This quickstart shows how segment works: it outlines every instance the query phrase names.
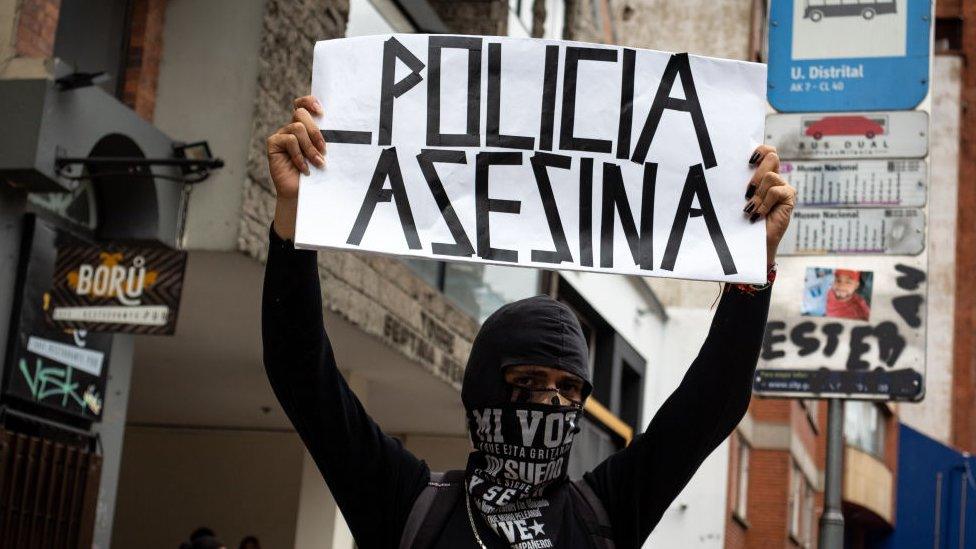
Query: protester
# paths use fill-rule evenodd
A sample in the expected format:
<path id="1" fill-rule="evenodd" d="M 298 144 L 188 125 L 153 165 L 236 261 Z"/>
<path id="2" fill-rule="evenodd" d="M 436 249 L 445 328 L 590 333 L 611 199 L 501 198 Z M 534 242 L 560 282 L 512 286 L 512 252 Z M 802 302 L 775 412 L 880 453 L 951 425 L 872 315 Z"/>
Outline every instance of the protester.
<path id="1" fill-rule="evenodd" d="M 726 285 L 704 344 L 682 382 L 642 434 L 576 482 L 567 480 L 568 455 L 585 401 L 591 391 L 587 348 L 578 320 L 568 307 L 544 295 L 506 304 L 486 320 L 473 343 L 460 393 L 474 447 L 464 472 L 433 477 L 428 467 L 373 422 L 339 373 L 324 326 L 315 252 L 293 249 L 299 173 L 308 170 L 306 162 L 323 165 L 326 144 L 311 115 L 322 115 L 322 108 L 312 96 L 297 98 L 292 122 L 267 139 L 269 168 L 277 196 L 263 295 L 264 362 L 273 389 L 321 471 L 359 547 L 514 548 L 639 547 L 709 453 L 730 433 L 746 411 L 768 310 L 776 249 L 787 227 L 794 204 L 794 190 L 777 173 L 779 162 L 774 147 L 760 146 L 746 162 L 757 167 L 746 191 L 744 214 L 752 220 L 765 219 L 769 279 L 765 285 Z"/>

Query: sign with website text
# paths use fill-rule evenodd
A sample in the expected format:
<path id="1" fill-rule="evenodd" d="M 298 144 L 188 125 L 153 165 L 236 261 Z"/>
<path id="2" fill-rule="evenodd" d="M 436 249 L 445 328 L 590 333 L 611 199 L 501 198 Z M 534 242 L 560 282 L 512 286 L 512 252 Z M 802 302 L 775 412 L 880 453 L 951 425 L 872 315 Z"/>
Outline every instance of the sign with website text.
<path id="1" fill-rule="evenodd" d="M 668 277 L 749 282 L 765 281 L 764 223 L 749 224 L 742 199 L 752 170 L 747 161 L 763 137 L 765 106 L 765 67 L 757 64 L 577 42 L 469 36 L 385 35 L 318 42 L 314 51 L 312 94 L 324 104 L 326 116 L 318 121 L 327 142 L 326 167 L 302 178 L 299 196 L 296 245 L 357 250 L 436 259 Z"/>
<path id="2" fill-rule="evenodd" d="M 170 335 L 174 333 L 181 294 L 187 254 L 181 251 L 160 247 L 70 245 L 59 247 L 52 289 L 51 317 L 55 323 L 64 327 L 103 332 Z"/>
<path id="3" fill-rule="evenodd" d="M 773 0 L 770 5 L 769 28 L 769 102 L 777 111 L 788 112 L 876 110 L 905 110 L 915 108 L 927 94 L 929 86 L 930 40 L 933 2 L 929 0 Z"/>
<path id="4" fill-rule="evenodd" d="M 927 277 L 924 258 L 811 257 L 790 259 L 780 265 L 776 293 L 780 297 L 772 303 L 754 383 L 756 393 L 767 396 L 875 398 L 901 400 L 920 400 L 924 395 Z"/>

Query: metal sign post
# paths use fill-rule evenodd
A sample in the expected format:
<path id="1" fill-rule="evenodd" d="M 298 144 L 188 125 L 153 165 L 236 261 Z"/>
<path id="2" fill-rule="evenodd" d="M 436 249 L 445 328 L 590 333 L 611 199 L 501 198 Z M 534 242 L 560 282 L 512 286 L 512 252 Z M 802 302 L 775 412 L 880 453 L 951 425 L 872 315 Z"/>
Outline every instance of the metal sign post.
<path id="1" fill-rule="evenodd" d="M 880 401 L 919 401 L 925 396 L 927 274 L 926 229 L 930 120 L 923 102 L 929 91 L 933 10 L 932 0 L 771 0 L 769 13 L 768 102 L 778 112 L 767 117 L 765 141 L 777 147 L 783 174 L 799 191 L 793 220 L 780 246 L 782 260 L 754 385 L 757 395 L 785 398 L 811 398 L 828 400 L 824 508 L 819 527 L 820 549 L 843 549 L 846 526 L 842 508 L 845 446 L 844 431 L 844 400 L 853 399 Z"/>
<path id="2" fill-rule="evenodd" d="M 841 506 L 842 496 L 844 445 L 843 432 L 844 410 L 844 401 L 837 398 L 828 400 L 828 422 L 824 509 L 819 525 L 818 548 L 823 549 L 842 549 L 844 545 L 844 519 Z"/>

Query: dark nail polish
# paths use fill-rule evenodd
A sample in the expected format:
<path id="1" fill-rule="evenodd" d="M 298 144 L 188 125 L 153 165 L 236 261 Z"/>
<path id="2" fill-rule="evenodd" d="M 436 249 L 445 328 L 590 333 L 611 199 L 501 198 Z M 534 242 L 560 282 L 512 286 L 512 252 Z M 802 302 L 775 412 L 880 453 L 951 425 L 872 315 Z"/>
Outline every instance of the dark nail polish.
<path id="1" fill-rule="evenodd" d="M 750 218 L 750 223 L 754 223 L 759 219 L 760 215 L 757 213 L 753 213 L 751 217 Z"/>
<path id="2" fill-rule="evenodd" d="M 760 153 L 758 151 L 753 153 L 749 160 L 749 164 L 752 165 L 756 163 L 760 157 Z"/>
<path id="3" fill-rule="evenodd" d="M 743 211 L 743 212 L 747 213 L 751 213 L 755 207 L 755 203 L 751 201 L 749 201 Z"/>
<path id="4" fill-rule="evenodd" d="M 750 184 L 747 189 L 746 193 L 745 194 L 745 199 L 747 200 L 751 198 L 755 193 L 756 189 L 756 185 Z"/>

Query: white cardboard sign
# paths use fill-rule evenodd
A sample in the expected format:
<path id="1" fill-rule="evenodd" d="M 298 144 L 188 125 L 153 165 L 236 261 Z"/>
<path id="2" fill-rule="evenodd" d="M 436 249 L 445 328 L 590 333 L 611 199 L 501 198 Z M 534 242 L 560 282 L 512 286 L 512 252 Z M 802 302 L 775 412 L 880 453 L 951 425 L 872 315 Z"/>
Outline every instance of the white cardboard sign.
<path id="1" fill-rule="evenodd" d="M 743 196 L 752 170 L 747 161 L 763 136 L 765 105 L 765 66 L 757 64 L 577 42 L 473 36 L 383 35 L 317 42 L 314 52 L 312 94 L 323 103 L 326 113 L 318 122 L 328 143 L 326 166 L 301 179 L 296 244 L 308 248 L 336 248 L 438 259 L 639 275 L 763 283 L 766 269 L 764 223 L 749 223 Z"/>

